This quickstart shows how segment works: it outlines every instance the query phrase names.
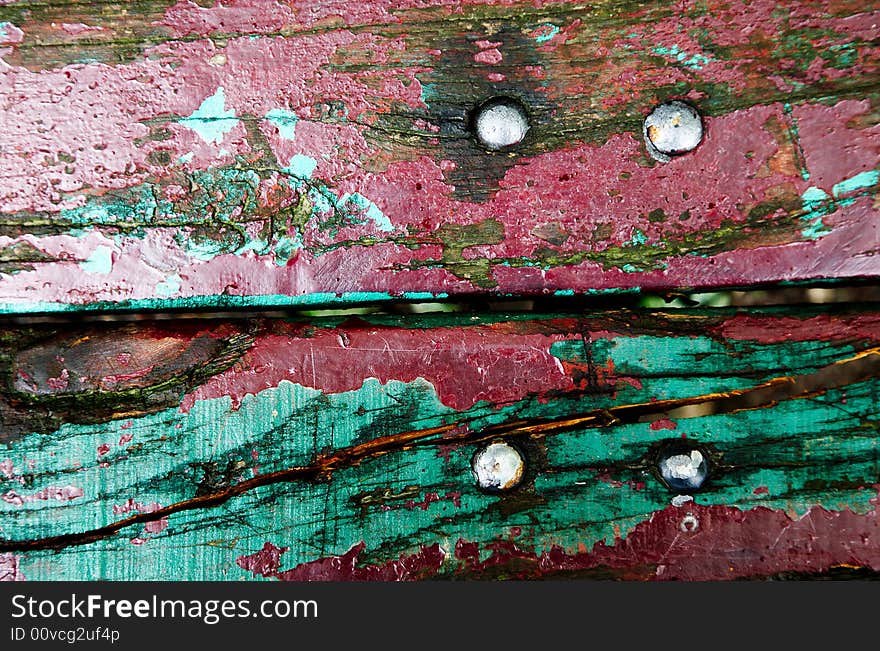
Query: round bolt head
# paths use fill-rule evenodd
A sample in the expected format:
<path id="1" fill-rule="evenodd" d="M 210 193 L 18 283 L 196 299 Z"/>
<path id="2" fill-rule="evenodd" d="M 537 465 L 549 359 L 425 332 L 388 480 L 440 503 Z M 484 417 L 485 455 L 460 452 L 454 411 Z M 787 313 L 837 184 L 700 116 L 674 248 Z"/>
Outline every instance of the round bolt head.
<path id="1" fill-rule="evenodd" d="M 518 485 L 524 476 L 525 468 L 524 458 L 516 448 L 504 442 L 496 442 L 485 447 L 474 456 L 472 463 L 472 469 L 477 485 L 484 490 L 493 491 L 502 491 L 511 489 Z"/>
<path id="2" fill-rule="evenodd" d="M 672 100 L 659 105 L 645 119 L 643 130 L 646 144 L 649 153 L 657 160 L 663 162 L 669 162 L 672 157 L 687 153 L 695 149 L 703 139 L 703 126 L 701 116 L 693 106 L 682 101 Z"/>
<path id="3" fill-rule="evenodd" d="M 680 449 L 667 451 L 661 455 L 657 465 L 660 475 L 669 488 L 678 492 L 686 492 L 699 490 L 705 482 L 709 474 L 709 464 L 703 453 L 698 448 Z"/>
<path id="4" fill-rule="evenodd" d="M 472 120 L 472 127 L 476 138 L 483 147 L 492 150 L 498 150 L 515 145 L 523 140 L 529 128 L 529 120 L 524 108 L 516 101 L 504 98 L 495 98 L 485 102 L 477 108 Z"/>
<path id="5" fill-rule="evenodd" d="M 696 531 L 699 527 L 699 521 L 697 517 L 691 513 L 687 513 L 680 523 L 680 530 L 685 533 L 692 533 Z"/>

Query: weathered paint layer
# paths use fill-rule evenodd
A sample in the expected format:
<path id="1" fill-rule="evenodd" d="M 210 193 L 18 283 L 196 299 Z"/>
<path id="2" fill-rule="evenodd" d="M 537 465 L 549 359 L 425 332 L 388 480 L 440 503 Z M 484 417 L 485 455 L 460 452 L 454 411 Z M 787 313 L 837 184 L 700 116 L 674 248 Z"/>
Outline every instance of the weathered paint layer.
<path id="1" fill-rule="evenodd" d="M 399 579 L 435 576 L 532 576 L 609 568 L 613 575 L 642 578 L 732 578 L 786 571 L 823 571 L 845 562 L 877 569 L 875 527 L 878 466 L 876 394 L 880 319 L 873 313 L 834 314 L 815 311 L 741 315 L 734 311 L 495 317 L 440 315 L 409 318 L 364 316 L 362 320 L 194 322 L 188 332 L 159 324 L 55 332 L 49 325 L 1 339 L 11 365 L 0 412 L 13 433 L 0 452 L 0 551 L 18 579 L 81 579 L 356 578 Z M 482 490 L 473 482 L 473 455 L 487 443 L 508 435 L 525 457 L 525 474 L 516 486 L 496 494 Z M 661 448 L 681 439 L 699 445 L 709 462 L 710 478 L 687 498 L 668 490 L 656 466 Z M 786 548 L 807 544 L 808 522 L 821 523 L 814 560 L 797 550 L 786 567 Z M 713 555 L 687 555 L 701 534 Z M 118 342 L 112 356 L 92 354 L 105 341 Z M 89 532 L 129 518 L 132 524 L 93 535 Z M 39 541 L 55 536 L 69 537 L 42 550 Z M 766 541 L 781 532 L 788 545 L 774 547 Z M 825 390 L 810 389 L 810 378 L 822 377 Z M 739 391 L 750 397 L 740 404 L 726 395 Z M 123 407 L 137 394 L 137 410 Z"/>
<path id="2" fill-rule="evenodd" d="M 127 15 L 114 17 L 86 4 L 67 17 L 50 5 L 0 6 L 4 37 L 0 92 L 8 128 L 0 129 L 0 147 L 11 154 L 0 160 L 0 308 L 7 312 L 102 306 L 203 304 L 224 296 L 262 304 L 307 304 L 327 295 L 357 303 L 363 291 L 382 295 L 577 292 L 605 289 L 739 286 L 760 282 L 877 276 L 878 86 L 877 11 L 831 2 L 798 2 L 779 13 L 773 3 L 599 4 L 588 9 L 561 3 L 372 3 L 361 11 L 328 2 L 317 7 L 259 0 L 209 7 L 152 0 L 134 3 Z M 656 104 L 674 98 L 686 99 L 704 115 L 705 139 L 695 151 L 662 165 L 649 157 L 641 133 L 642 120 Z M 529 113 L 529 131 L 514 149 L 492 152 L 477 145 L 467 127 L 472 109 L 494 95 L 515 98 Z"/>

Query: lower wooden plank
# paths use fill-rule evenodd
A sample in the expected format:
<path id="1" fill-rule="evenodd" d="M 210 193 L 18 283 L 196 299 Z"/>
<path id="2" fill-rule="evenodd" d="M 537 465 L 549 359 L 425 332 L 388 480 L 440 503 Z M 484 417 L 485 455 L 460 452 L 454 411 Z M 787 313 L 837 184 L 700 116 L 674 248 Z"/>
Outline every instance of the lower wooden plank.
<path id="1" fill-rule="evenodd" d="M 801 310 L 731 311 L 617 311 L 589 314 L 335 318 L 320 320 L 175 321 L 133 325 L 45 326 L 0 331 L 2 385 L 0 463 L 0 579 L 366 579 L 395 580 L 446 577 L 505 578 L 576 576 L 651 579 L 725 579 L 880 570 L 878 416 L 880 312 Z M 527 461 L 523 483 L 508 492 L 488 493 L 476 487 L 470 465 L 476 451 L 498 439 L 516 445 Z M 655 472 L 659 454 L 673 444 L 695 444 L 711 463 L 708 483 L 688 496 L 669 489 Z"/>

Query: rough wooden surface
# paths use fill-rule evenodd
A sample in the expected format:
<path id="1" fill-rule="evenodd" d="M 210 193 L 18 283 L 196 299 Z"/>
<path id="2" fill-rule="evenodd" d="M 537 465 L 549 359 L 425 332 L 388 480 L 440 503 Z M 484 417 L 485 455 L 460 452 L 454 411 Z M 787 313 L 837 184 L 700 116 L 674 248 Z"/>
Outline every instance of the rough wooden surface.
<path id="1" fill-rule="evenodd" d="M 137 325 L 45 326 L 1 331 L 3 380 L 0 467 L 0 577 L 25 579 L 383 579 L 581 576 L 654 579 L 713 579 L 880 571 L 878 403 L 880 360 L 880 312 L 810 310 L 631 312 L 571 315 L 367 317 L 361 319 L 157 322 Z M 510 493 L 490 494 L 476 489 L 469 465 L 480 445 L 500 438 L 520 446 L 528 461 L 525 481 Z M 663 444 L 696 442 L 712 462 L 709 483 L 689 502 L 661 484 L 653 468 Z"/>
<path id="2" fill-rule="evenodd" d="M 703 287 L 784 281 L 878 276 L 878 12 L 876 3 L 838 1 L 758 2 L 464 2 L 428 1 L 324 2 L 228 1 L 39 2 L 24 0 L 0 5 L 0 311 L 298 304 L 487 293 L 575 293 L 636 288 Z M 674 97 L 690 100 L 705 117 L 706 139 L 694 153 L 661 165 L 645 154 L 641 122 L 656 103 Z M 522 145 L 509 152 L 483 152 L 466 129 L 468 112 L 495 94 L 518 97 L 531 113 L 532 127 Z"/>

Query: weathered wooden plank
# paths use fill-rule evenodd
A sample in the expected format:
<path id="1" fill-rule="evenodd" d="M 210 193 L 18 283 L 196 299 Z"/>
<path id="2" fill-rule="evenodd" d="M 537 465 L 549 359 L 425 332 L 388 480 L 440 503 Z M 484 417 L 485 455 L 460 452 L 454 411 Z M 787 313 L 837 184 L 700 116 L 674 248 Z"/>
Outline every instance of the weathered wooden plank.
<path id="1" fill-rule="evenodd" d="M 869 2 L 682 2 L 446 2 L 295 3 L 246 0 L 221 4 L 140 0 L 131 3 L 17 2 L 0 6 L 0 101 L 0 307 L 3 311 L 301 304 L 432 295 L 581 292 L 630 288 L 711 287 L 782 281 L 877 277 L 878 93 L 877 5 Z M 659 101 L 687 98 L 704 115 L 705 139 L 695 151 L 663 165 L 646 154 L 641 121 Z M 494 153 L 476 145 L 467 118 L 478 103 L 498 95 L 517 98 L 530 113 L 531 127 L 520 146 Z"/>
<path id="2" fill-rule="evenodd" d="M 78 579 L 410 578 L 585 575 L 624 578 L 731 578 L 829 571 L 842 565 L 880 571 L 880 542 L 876 506 L 880 460 L 877 431 L 880 358 L 880 313 L 815 309 L 808 310 L 632 312 L 567 315 L 381 317 L 319 320 L 207 321 L 129 325 L 47 326 L 1 332 L 3 446 L 0 458 L 0 558 L 7 578 Z M 500 438 L 518 447 L 527 461 L 524 481 L 511 491 L 488 494 L 474 485 L 471 458 L 486 443 Z M 695 443 L 710 462 L 708 483 L 689 500 L 668 489 L 656 473 L 657 456 L 674 443 Z"/>

